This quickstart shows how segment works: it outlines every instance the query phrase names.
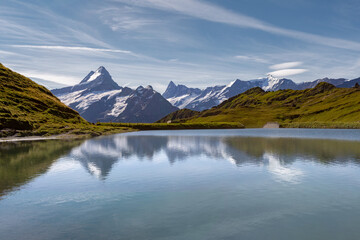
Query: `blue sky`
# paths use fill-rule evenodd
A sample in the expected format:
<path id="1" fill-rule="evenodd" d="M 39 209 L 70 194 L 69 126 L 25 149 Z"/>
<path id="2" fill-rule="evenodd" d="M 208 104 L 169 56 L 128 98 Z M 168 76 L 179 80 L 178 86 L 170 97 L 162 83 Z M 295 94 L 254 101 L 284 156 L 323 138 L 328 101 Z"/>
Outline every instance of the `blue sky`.
<path id="1" fill-rule="evenodd" d="M 325 77 L 342 77 L 350 79 L 360 77 L 360 19 L 357 14 L 360 10 L 360 0 L 315 0 L 311 1 L 299 0 L 122 0 L 39 0 L 23 1 L 1 0 L 0 5 L 0 62 L 18 72 L 35 79 L 41 79 L 69 85 L 77 84 L 90 70 L 94 70 L 101 65 L 105 66 L 116 81 L 122 86 L 152 85 L 156 90 L 163 91 L 170 80 L 191 86 L 201 87 L 219 84 L 227 84 L 237 78 L 247 80 L 263 77 L 270 72 L 277 76 L 290 78 L 297 82 L 310 81 Z"/>

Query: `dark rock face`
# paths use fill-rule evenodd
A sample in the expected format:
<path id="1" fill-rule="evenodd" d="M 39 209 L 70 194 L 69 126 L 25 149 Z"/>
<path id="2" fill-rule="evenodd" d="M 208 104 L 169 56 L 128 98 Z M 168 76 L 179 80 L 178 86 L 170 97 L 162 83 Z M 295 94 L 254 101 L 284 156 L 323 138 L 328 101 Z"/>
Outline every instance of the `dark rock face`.
<path id="1" fill-rule="evenodd" d="M 59 99 L 72 108 L 80 113 L 82 117 L 91 122 L 121 122 L 150 123 L 158 120 L 179 108 L 173 106 L 150 86 L 145 88 L 141 86 L 134 90 L 127 87 L 120 87 L 112 78 L 108 72 L 104 67 L 99 67 L 95 72 L 91 71 L 79 84 L 73 86 L 60 89 L 56 89 L 52 91 Z"/>
<path id="2" fill-rule="evenodd" d="M 337 86 L 337 87 L 344 88 L 349 88 L 354 87 L 356 83 L 360 84 L 360 78 L 357 78 L 349 81 L 347 81 L 342 84 Z"/>
<path id="3" fill-rule="evenodd" d="M 310 88 L 312 88 L 316 87 L 319 83 L 324 82 L 329 83 L 335 86 L 340 86 L 340 85 L 345 83 L 346 79 L 342 78 L 337 79 L 323 78 L 324 79 L 319 79 L 311 82 L 307 82 L 301 83 L 296 86 L 298 86 L 297 90 L 302 90 Z"/>
<path id="4" fill-rule="evenodd" d="M 173 112 L 179 109 L 175 107 L 164 98 L 160 94 L 153 90 L 151 86 L 144 88 L 141 86 L 134 91 L 130 94 L 125 103 L 127 106 L 121 114 L 117 116 L 110 116 L 106 115 L 103 119 L 99 119 L 100 121 L 107 122 L 134 122 L 138 123 L 140 122 L 147 123 L 151 123 L 156 121 L 167 115 L 172 112 Z"/>

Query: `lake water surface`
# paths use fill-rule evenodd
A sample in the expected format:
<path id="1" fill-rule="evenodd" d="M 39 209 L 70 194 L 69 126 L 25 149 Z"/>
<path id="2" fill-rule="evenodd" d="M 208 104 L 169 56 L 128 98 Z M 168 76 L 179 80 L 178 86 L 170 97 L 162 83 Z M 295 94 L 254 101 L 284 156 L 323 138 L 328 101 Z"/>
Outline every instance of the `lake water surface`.
<path id="1" fill-rule="evenodd" d="M 259 239 L 290 240 L 319 239 L 360 240 L 360 130 L 251 129 L 239 130 L 150 131 L 122 134 L 81 141 L 45 141 L 6 143 L 0 144 L 0 239 L 8 240 L 17 239 L 87 239 L 187 239 Z"/>

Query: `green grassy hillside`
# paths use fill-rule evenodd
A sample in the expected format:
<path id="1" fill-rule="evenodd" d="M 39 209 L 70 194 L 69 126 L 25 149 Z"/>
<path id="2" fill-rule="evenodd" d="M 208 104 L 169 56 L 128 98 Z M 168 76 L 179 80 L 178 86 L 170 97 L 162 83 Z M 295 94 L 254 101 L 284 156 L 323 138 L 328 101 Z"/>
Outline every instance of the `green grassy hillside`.
<path id="1" fill-rule="evenodd" d="M 178 120 L 190 118 L 200 113 L 197 111 L 192 110 L 188 109 L 181 109 L 177 111 L 176 111 L 157 121 L 157 123 L 168 123 L 169 121 L 173 122 L 174 121 L 178 121 Z"/>
<path id="2" fill-rule="evenodd" d="M 266 92 L 259 88 L 254 88 L 236 96 L 211 109 L 203 111 L 189 118 L 183 119 L 174 119 L 173 121 L 190 123 L 211 122 L 238 122 L 243 124 L 247 127 L 262 127 L 268 122 L 278 122 L 284 127 L 319 127 L 360 128 L 360 88 L 339 88 L 327 83 L 320 83 L 314 89 L 298 90 L 281 90 L 274 92 Z"/>
<path id="3" fill-rule="evenodd" d="M 99 135 L 108 132 L 117 132 L 123 130 L 114 127 L 96 126 L 91 124 L 86 121 L 76 112 L 62 103 L 46 88 L 19 74 L 14 72 L 0 64 L 0 137 L 3 137 L 16 134 L 21 136 L 28 135 L 49 135 L 65 133 L 79 134 L 91 134 Z"/>

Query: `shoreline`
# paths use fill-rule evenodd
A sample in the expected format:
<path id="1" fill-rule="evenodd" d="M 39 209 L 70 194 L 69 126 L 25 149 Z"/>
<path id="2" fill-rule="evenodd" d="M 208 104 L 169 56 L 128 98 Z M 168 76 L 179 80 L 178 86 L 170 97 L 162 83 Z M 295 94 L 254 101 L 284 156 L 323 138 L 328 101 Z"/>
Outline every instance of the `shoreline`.
<path id="1" fill-rule="evenodd" d="M 0 138 L 0 143 L 12 142 L 29 141 L 33 141 L 52 140 L 69 140 L 82 139 L 91 138 L 91 136 L 87 135 L 71 135 L 63 134 L 61 135 L 43 136 L 32 136 L 16 137 L 12 137 Z"/>
<path id="2" fill-rule="evenodd" d="M 0 144 L 2 143 L 17 142 L 34 141 L 57 140 L 72 140 L 87 139 L 105 136 L 118 134 L 132 132 L 136 132 L 140 131 L 140 132 L 168 130 L 176 131 L 177 130 L 222 130 L 218 128 L 203 128 L 195 129 L 191 128 L 185 129 L 187 128 L 177 129 L 154 129 L 135 129 L 131 131 L 126 131 L 106 133 L 99 135 L 82 134 L 78 135 L 72 134 L 65 134 L 46 136 L 24 136 L 0 138 Z M 262 129 L 266 130 L 289 129 L 298 129 L 296 130 L 305 129 L 311 129 L 316 130 L 314 129 L 325 130 L 352 130 L 348 128 L 309 128 L 287 127 L 281 127 L 279 128 L 232 128 L 235 129 L 244 129 L 242 130 L 251 129 Z M 228 130 L 231 128 L 227 128 Z"/>

